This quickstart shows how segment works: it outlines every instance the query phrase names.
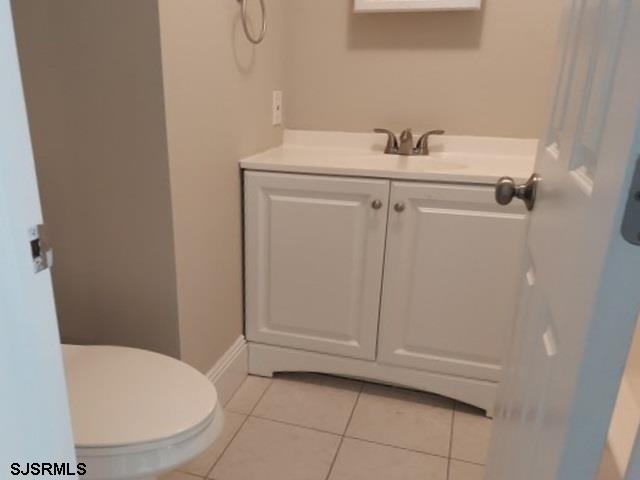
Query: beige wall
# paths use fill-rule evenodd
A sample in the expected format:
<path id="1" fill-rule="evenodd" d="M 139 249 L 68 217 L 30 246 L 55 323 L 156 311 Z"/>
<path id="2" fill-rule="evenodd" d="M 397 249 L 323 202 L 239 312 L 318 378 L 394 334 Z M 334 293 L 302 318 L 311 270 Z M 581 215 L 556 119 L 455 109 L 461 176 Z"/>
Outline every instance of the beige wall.
<path id="1" fill-rule="evenodd" d="M 179 356 L 179 345 L 168 161 L 166 147 L 157 1 L 151 0 L 14 0 L 13 6 L 31 130 L 45 220 L 49 226 L 55 249 L 54 286 L 63 341 L 131 345 Z"/>
<path id="2" fill-rule="evenodd" d="M 171 177 L 172 183 L 182 356 L 188 362 L 203 370 L 209 368 L 242 332 L 242 252 L 240 179 L 237 161 L 243 156 L 280 144 L 283 129 L 271 126 L 271 95 L 273 89 L 282 89 L 284 69 L 284 0 L 268 0 L 269 32 L 264 43 L 256 47 L 250 47 L 240 27 L 237 1 L 192 0 L 188 1 L 159 0 Z"/>
<path id="3" fill-rule="evenodd" d="M 400 129 L 410 126 L 419 131 L 434 128 L 446 128 L 450 133 L 526 137 L 539 137 L 545 120 L 556 45 L 558 17 L 563 2 L 556 0 L 484 0 L 484 9 L 479 12 L 444 12 L 417 14 L 352 14 L 352 0 L 289 0 L 286 12 L 287 31 L 285 113 L 287 127 L 302 129 L 366 131 L 378 126 Z"/>
<path id="4" fill-rule="evenodd" d="M 271 93 L 284 85 L 284 0 L 269 1 L 269 36 L 259 47 L 251 47 L 243 37 L 236 1 L 112 0 L 14 0 L 14 6 L 27 99 L 45 216 L 50 226 L 56 250 L 54 284 L 63 339 L 80 343 L 110 343 L 148 348 L 179 357 L 204 371 L 211 367 L 242 332 L 242 269 L 241 200 L 238 158 L 281 143 L 283 128 L 271 126 Z"/>
<path id="5" fill-rule="evenodd" d="M 265 43 L 253 48 L 243 36 L 236 1 L 201 0 L 14 0 L 21 56 L 45 215 L 52 229 L 57 255 L 54 281 L 63 335 L 71 341 L 134 345 L 176 355 L 204 371 L 213 365 L 242 332 L 242 276 L 241 191 L 237 159 L 281 143 L 282 128 L 271 126 L 271 92 L 284 88 L 286 126 L 296 128 L 367 131 L 375 126 L 427 128 L 442 127 L 454 133 L 525 136 L 537 136 L 544 119 L 558 7 L 555 1 L 488 0 L 482 13 L 352 16 L 350 0 L 268 0 L 269 30 Z"/>

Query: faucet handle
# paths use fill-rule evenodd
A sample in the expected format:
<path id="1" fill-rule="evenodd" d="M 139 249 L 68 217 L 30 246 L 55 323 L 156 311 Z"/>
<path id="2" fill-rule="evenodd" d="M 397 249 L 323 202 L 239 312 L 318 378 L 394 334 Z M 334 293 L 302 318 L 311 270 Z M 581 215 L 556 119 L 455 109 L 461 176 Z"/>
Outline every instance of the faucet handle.
<path id="1" fill-rule="evenodd" d="M 444 135 L 446 132 L 443 130 L 431 130 L 421 136 L 417 143 L 415 150 L 415 153 L 419 155 L 425 155 L 425 156 L 429 155 L 429 137 L 432 135 Z"/>
<path id="2" fill-rule="evenodd" d="M 382 133 L 387 135 L 387 142 L 384 153 L 387 154 L 394 154 L 398 152 L 398 141 L 395 135 L 395 133 L 387 129 L 379 128 L 375 128 L 374 131 L 376 133 Z"/>

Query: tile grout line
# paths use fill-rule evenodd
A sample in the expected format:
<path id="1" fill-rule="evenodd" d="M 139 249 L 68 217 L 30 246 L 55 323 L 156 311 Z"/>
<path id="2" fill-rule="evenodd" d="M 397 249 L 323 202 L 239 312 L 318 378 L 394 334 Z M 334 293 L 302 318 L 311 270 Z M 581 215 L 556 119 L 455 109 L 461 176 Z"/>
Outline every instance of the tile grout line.
<path id="1" fill-rule="evenodd" d="M 247 423 L 248 419 L 252 417 L 252 413 L 268 391 L 271 387 L 273 383 L 273 378 L 272 376 L 271 381 L 267 387 L 262 393 L 253 406 L 243 421 L 229 441 L 217 459 L 210 468 L 204 478 L 206 480 L 215 480 L 210 476 L 215 467 L 220 461 L 223 457 L 246 423 Z M 234 412 L 230 412 L 233 413 L 238 413 Z"/>
<path id="2" fill-rule="evenodd" d="M 263 416 L 252 414 L 251 417 L 257 419 L 264 420 L 266 421 L 280 424 L 309 430 L 320 433 L 327 434 L 335 436 L 343 436 L 342 434 L 332 431 L 324 430 L 314 427 L 307 426 L 285 421 Z"/>
<path id="3" fill-rule="evenodd" d="M 267 393 L 271 388 L 275 381 L 274 377 L 271 377 L 271 381 L 270 381 L 268 386 L 267 387 L 262 393 L 258 399 L 253 406 L 251 410 L 247 415 L 247 417 L 252 416 L 253 413 L 259 404 Z"/>
<path id="4" fill-rule="evenodd" d="M 477 466 L 486 467 L 486 460 L 482 463 L 477 462 L 466 459 L 460 458 L 453 456 L 453 450 L 452 452 L 453 442 L 453 428 L 455 423 L 456 413 L 464 413 L 455 407 L 461 405 L 461 402 L 455 401 L 454 406 L 454 415 L 452 423 L 451 443 L 450 452 L 450 462 L 455 461 Z"/>
<path id="5" fill-rule="evenodd" d="M 399 446 L 387 443 L 383 443 L 363 438 L 353 436 L 345 435 L 345 438 L 356 440 L 374 445 L 386 447 L 401 450 L 426 456 L 433 457 L 445 460 L 448 460 L 448 457 L 441 455 L 413 449 Z M 470 463 L 469 461 L 465 463 Z"/>
<path id="6" fill-rule="evenodd" d="M 350 424 L 359 401 L 361 395 L 364 388 L 364 381 L 361 384 L 349 417 L 347 421 L 339 442 L 335 453 L 329 469 L 325 478 L 325 480 L 329 480 L 329 479 L 332 474 L 340 451 L 345 437 L 346 432 Z"/>
<path id="7" fill-rule="evenodd" d="M 449 447 L 447 465 L 447 477 L 446 475 L 447 480 L 452 480 L 450 479 L 451 473 L 451 465 L 452 459 L 451 461 L 453 442 L 455 417 L 457 402 L 454 401 L 452 407 L 450 432 Z"/>
<path id="8" fill-rule="evenodd" d="M 361 382 L 360 387 L 350 414 L 342 434 L 342 437 L 345 437 L 346 435 L 347 430 L 351 422 L 361 396 L 364 390 L 365 384 L 364 382 Z"/>
<path id="9" fill-rule="evenodd" d="M 450 460 L 452 461 L 456 461 L 458 463 L 464 463 L 470 465 L 482 467 L 486 467 L 487 466 L 486 464 L 478 463 L 466 460 L 464 460 L 452 457 Z"/>
<path id="10" fill-rule="evenodd" d="M 174 472 L 178 472 L 181 474 L 185 475 L 194 479 L 205 480 L 211 480 L 200 475 L 182 471 L 180 470 L 174 470 L 176 471 L 169 472 L 165 472 L 165 473 L 160 475 L 160 479 L 164 478 L 164 475 L 170 474 Z"/>

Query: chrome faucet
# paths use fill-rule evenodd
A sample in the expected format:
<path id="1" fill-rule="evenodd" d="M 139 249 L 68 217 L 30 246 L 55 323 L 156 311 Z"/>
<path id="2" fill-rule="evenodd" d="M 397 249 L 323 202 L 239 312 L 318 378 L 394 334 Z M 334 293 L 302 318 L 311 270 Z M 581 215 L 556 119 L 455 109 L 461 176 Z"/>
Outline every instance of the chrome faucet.
<path id="1" fill-rule="evenodd" d="M 429 147 L 429 137 L 432 135 L 442 135 L 446 132 L 443 130 L 433 130 L 426 133 L 420 137 L 415 148 L 413 145 L 413 134 L 410 128 L 403 131 L 398 139 L 393 132 L 387 129 L 377 128 L 373 130 L 376 133 L 383 133 L 387 135 L 387 143 L 384 152 L 386 154 L 396 154 L 405 156 L 416 155 L 428 156 L 430 154 Z"/>
<path id="2" fill-rule="evenodd" d="M 410 156 L 414 153 L 413 142 L 413 136 L 411 128 L 403 130 L 399 140 L 399 144 L 398 155 Z"/>

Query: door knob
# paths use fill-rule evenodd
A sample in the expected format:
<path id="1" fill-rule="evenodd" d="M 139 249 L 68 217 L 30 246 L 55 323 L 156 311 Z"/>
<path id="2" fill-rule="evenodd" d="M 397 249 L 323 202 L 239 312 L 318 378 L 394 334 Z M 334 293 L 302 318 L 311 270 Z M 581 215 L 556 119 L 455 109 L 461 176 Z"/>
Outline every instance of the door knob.
<path id="1" fill-rule="evenodd" d="M 537 188 L 541 178 L 539 175 L 534 173 L 524 184 L 516 185 L 515 181 L 510 177 L 503 177 L 498 180 L 495 190 L 495 197 L 498 204 L 502 205 L 506 205 L 510 204 L 514 197 L 523 200 L 526 206 L 529 211 L 533 210 L 536 200 L 537 192 Z"/>
<path id="2" fill-rule="evenodd" d="M 373 209 L 377 210 L 381 209 L 383 205 L 381 201 L 377 199 L 373 201 L 371 205 Z"/>

